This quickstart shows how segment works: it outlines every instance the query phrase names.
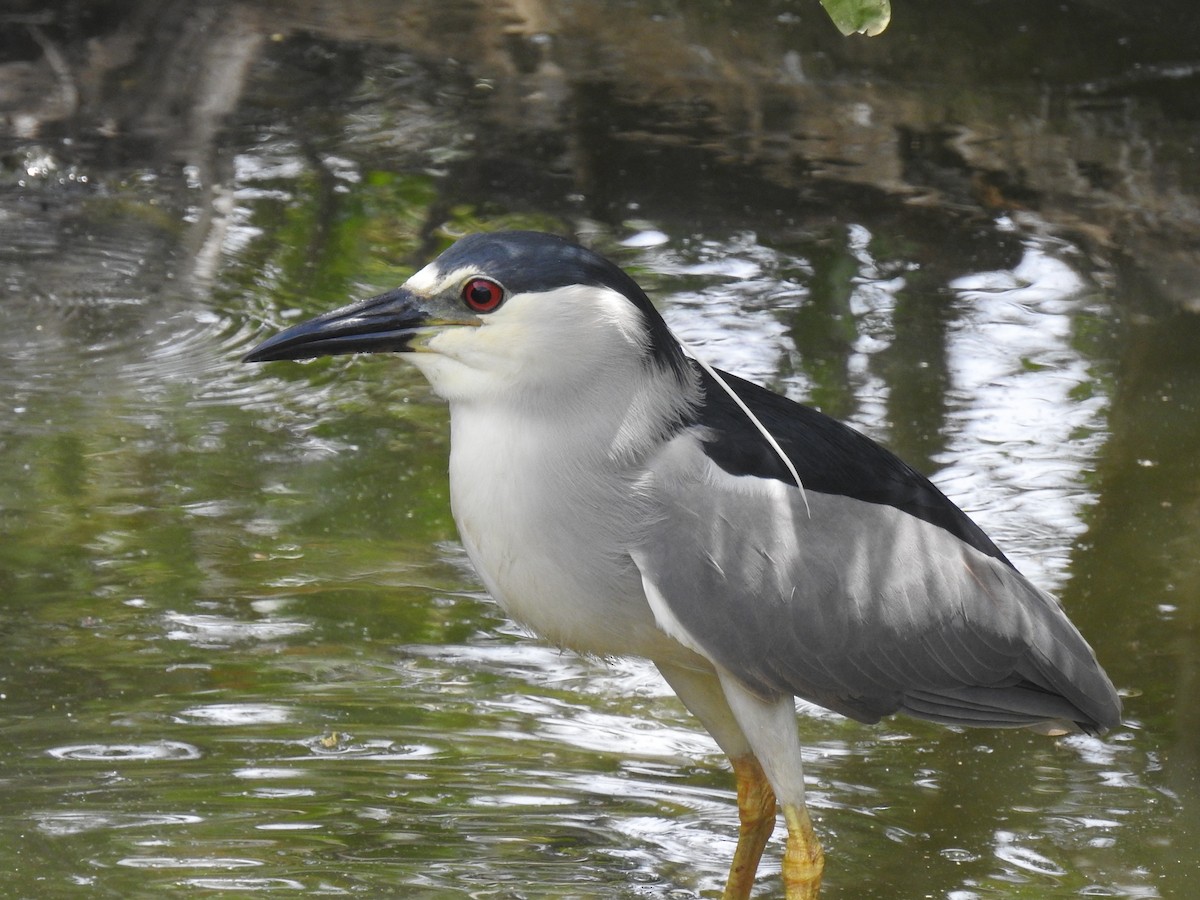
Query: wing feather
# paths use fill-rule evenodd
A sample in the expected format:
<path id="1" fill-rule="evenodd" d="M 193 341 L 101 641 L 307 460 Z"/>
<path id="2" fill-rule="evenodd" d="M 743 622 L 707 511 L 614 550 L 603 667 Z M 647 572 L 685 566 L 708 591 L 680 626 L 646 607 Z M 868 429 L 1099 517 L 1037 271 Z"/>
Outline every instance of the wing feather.
<path id="1" fill-rule="evenodd" d="M 997 552 L 908 510 L 807 486 L 807 505 L 794 485 L 781 479 L 734 474 L 714 463 L 696 432 L 681 432 L 659 453 L 643 488 L 656 512 L 656 522 L 636 548 L 633 559 L 671 617 L 704 655 L 763 695 L 793 694 L 865 722 L 899 711 L 943 722 L 1013 726 L 1036 725 L 1102 731 L 1119 723 L 1120 706 L 1115 691 L 1088 646 L 1052 598 L 1032 585 Z"/>

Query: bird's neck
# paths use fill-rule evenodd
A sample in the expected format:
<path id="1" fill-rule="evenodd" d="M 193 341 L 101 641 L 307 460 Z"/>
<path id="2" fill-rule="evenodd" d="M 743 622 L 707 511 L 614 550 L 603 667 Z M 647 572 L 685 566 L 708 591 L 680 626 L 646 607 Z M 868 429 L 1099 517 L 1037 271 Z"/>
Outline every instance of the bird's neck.
<path id="1" fill-rule="evenodd" d="M 474 398 L 451 398 L 450 406 L 454 448 L 487 447 L 500 470 L 516 473 L 531 465 L 546 477 L 554 470 L 584 468 L 594 471 L 636 469 L 691 418 L 700 394 L 699 381 L 688 372 L 681 375 L 674 370 L 650 366 L 633 372 L 612 370 L 568 384 L 546 384 L 538 388 Z"/>

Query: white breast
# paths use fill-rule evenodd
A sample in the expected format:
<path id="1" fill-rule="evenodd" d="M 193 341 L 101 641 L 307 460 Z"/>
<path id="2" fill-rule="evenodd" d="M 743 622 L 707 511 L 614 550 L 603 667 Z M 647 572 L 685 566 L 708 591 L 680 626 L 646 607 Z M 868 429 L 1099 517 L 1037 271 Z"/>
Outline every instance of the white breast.
<path id="1" fill-rule="evenodd" d="M 657 628 L 629 554 L 630 541 L 647 526 L 636 485 L 637 471 L 622 471 L 611 461 L 575 457 L 561 429 L 528 421 L 519 425 L 510 420 L 511 410 L 453 408 L 450 463 L 451 503 L 463 543 L 487 589 L 511 616 L 558 645 L 597 655 L 660 655 L 665 636 Z"/>

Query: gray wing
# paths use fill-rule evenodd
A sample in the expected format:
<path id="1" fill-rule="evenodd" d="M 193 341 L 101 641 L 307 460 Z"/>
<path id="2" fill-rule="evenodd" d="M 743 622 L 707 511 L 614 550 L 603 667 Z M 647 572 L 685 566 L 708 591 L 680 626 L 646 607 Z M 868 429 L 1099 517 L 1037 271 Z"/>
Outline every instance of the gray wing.
<path id="1" fill-rule="evenodd" d="M 966 725 L 1076 727 L 1094 733 L 1119 723 L 1120 701 L 1092 651 L 1050 595 L 1037 589 L 1006 562 L 980 551 L 947 530 L 894 507 L 835 494 L 799 490 L 779 480 L 729 474 L 708 460 L 694 436 L 678 435 L 657 458 L 644 487 L 657 517 L 632 553 L 661 627 L 765 696 L 788 692 L 867 723 L 898 711 L 941 722 Z"/>

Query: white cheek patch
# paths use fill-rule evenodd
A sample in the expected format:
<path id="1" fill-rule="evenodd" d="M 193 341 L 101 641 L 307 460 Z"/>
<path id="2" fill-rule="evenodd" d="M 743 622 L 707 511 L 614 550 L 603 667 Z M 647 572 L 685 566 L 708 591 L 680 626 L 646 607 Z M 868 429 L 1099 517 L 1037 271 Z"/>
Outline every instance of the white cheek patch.
<path id="1" fill-rule="evenodd" d="M 640 362 L 647 342 L 645 323 L 641 314 L 626 298 L 611 289 L 580 285 L 572 285 L 545 291 L 516 294 L 493 313 L 480 316 L 480 327 L 463 336 L 464 350 L 467 341 L 481 354 L 486 354 L 492 365 L 506 367 L 513 378 L 524 377 L 540 382 L 570 383 L 588 371 L 626 371 Z"/>
<path id="2" fill-rule="evenodd" d="M 572 285 L 541 292 L 532 292 L 514 296 L 494 313 L 482 317 L 485 333 L 489 327 L 508 329 L 534 337 L 540 337 L 554 347 L 572 347 L 575 352 L 587 352 L 587 346 L 610 340 L 601 324 L 613 327 L 626 345 L 642 348 L 646 341 L 646 329 L 643 317 L 625 297 L 612 289 L 581 285 Z"/>
<path id="3" fill-rule="evenodd" d="M 611 395 L 612 415 L 635 406 L 651 422 L 673 411 L 660 412 L 651 398 L 659 395 L 642 391 L 635 374 L 642 371 L 647 339 L 645 318 L 623 295 L 609 288 L 581 285 L 571 285 L 550 290 L 513 294 L 494 312 L 467 318 L 474 327 L 446 327 L 423 341 L 422 348 L 444 359 L 447 364 L 422 366 L 437 392 L 450 399 L 530 392 L 530 396 L 544 398 L 549 391 L 591 396 L 596 374 L 605 379 L 617 379 L 623 387 Z M 437 283 L 444 297 L 453 286 L 473 276 L 475 270 L 460 268 L 448 273 L 417 274 L 421 278 Z M 619 454 L 644 438 L 640 430 L 630 435 L 622 429 L 613 452 Z M 674 405 L 673 395 L 665 391 L 662 402 Z"/>

